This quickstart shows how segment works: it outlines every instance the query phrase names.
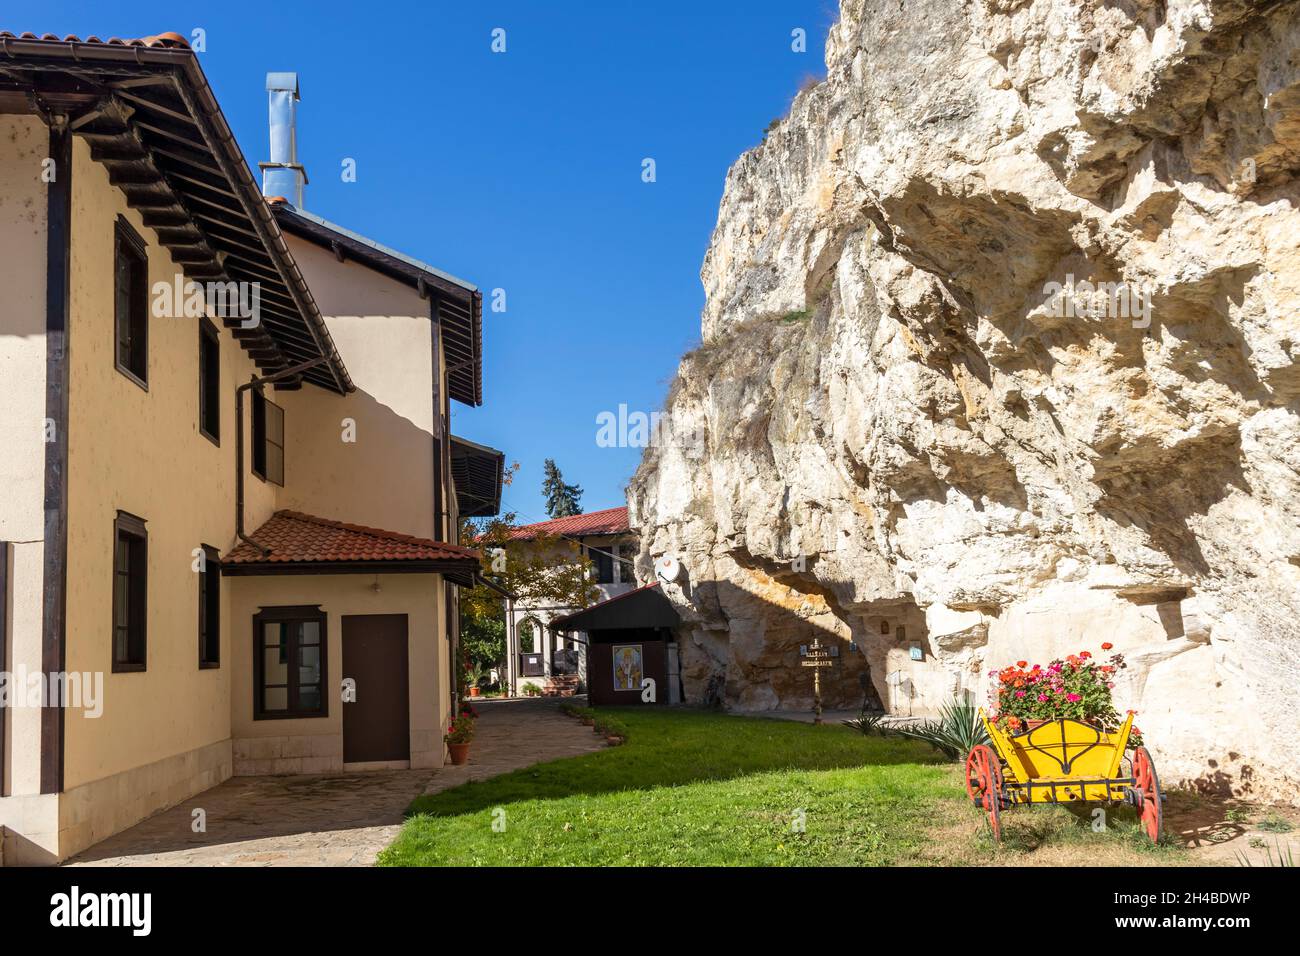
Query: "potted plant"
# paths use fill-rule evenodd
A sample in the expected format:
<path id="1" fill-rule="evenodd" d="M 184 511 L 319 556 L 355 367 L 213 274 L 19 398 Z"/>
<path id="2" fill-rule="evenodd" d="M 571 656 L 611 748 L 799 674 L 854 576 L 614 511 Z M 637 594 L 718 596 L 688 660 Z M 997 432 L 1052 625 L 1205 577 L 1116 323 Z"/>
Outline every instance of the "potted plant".
<path id="1" fill-rule="evenodd" d="M 478 697 L 482 694 L 480 685 L 485 677 L 485 670 L 482 664 L 476 662 L 471 664 L 467 672 L 466 679 L 469 697 Z"/>
<path id="2" fill-rule="evenodd" d="M 627 736 L 626 726 L 619 720 L 612 718 L 604 718 L 597 722 L 598 731 L 605 736 L 607 744 L 614 746 L 622 745 L 625 741 Z"/>
<path id="3" fill-rule="evenodd" d="M 1126 666 L 1122 654 L 1113 654 L 1102 664 L 1088 650 L 1049 662 L 1046 667 L 1021 660 L 1003 669 L 988 672 L 994 681 L 990 689 L 992 721 L 1009 734 L 1017 734 L 1061 718 L 1073 718 L 1111 733 L 1118 730 L 1122 721 L 1111 700 L 1115 675 Z M 1142 739 L 1138 727 L 1131 727 L 1128 748 L 1142 746 Z M 1101 643 L 1102 651 L 1111 651 L 1113 644 Z"/>
<path id="4" fill-rule="evenodd" d="M 454 765 L 463 765 L 468 761 L 470 744 L 474 736 L 476 714 L 471 709 L 465 708 L 459 715 L 452 719 L 444 736 L 444 740 L 449 750 L 451 761 Z"/>

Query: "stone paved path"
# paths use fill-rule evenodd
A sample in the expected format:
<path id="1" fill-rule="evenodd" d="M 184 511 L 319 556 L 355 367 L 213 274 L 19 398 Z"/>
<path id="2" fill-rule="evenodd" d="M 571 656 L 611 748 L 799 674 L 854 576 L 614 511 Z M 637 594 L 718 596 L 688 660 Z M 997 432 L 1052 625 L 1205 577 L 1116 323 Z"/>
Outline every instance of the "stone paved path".
<path id="1" fill-rule="evenodd" d="M 331 866 L 370 865 L 398 833 L 405 808 L 416 795 L 444 790 L 470 780 L 480 780 L 536 763 L 594 751 L 605 745 L 590 729 L 559 713 L 556 701 L 523 699 L 475 703 L 480 716 L 478 732 L 468 765 L 434 770 L 370 772 L 328 776 L 309 775 L 237 777 L 153 816 L 74 857 L 67 866 Z M 192 811 L 200 807 L 206 812 L 207 833 L 191 832 Z"/>

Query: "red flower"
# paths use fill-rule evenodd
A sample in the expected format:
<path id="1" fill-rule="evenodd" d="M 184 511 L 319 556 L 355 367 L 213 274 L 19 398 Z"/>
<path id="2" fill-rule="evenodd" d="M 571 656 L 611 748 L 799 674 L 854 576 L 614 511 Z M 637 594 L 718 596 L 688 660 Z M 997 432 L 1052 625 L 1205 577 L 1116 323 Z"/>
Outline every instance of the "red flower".
<path id="1" fill-rule="evenodd" d="M 1114 645 L 1109 642 L 1105 642 L 1101 644 L 1101 649 L 1104 651 L 1108 651 L 1112 649 Z"/>
<path id="2" fill-rule="evenodd" d="M 1021 668 L 1025 668 L 1027 666 L 1027 662 L 1023 660 L 1017 662 L 1017 667 Z"/>

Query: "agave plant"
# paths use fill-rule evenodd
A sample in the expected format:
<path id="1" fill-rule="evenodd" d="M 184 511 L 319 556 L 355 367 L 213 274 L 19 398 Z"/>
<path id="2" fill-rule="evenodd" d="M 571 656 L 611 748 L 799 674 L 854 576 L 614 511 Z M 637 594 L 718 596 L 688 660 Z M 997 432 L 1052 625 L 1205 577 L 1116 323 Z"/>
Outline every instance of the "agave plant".
<path id="1" fill-rule="evenodd" d="M 964 758 L 974 746 L 991 742 L 977 709 L 969 700 L 957 699 L 941 706 L 938 717 L 915 724 L 897 727 L 893 730 L 900 735 L 924 741 L 937 749 L 950 759 L 956 760 Z"/>
<path id="2" fill-rule="evenodd" d="M 1256 864 L 1244 853 L 1239 851 L 1236 855 L 1237 865 L 1245 867 L 1254 867 L 1258 865 L 1269 867 L 1294 867 L 1295 863 L 1293 850 L 1289 845 L 1284 849 L 1281 845 L 1280 841 L 1276 841 L 1277 857 L 1274 856 L 1273 848 L 1265 846 L 1266 860 L 1263 864 Z"/>
<path id="3" fill-rule="evenodd" d="M 889 726 L 883 723 L 884 714 L 863 711 L 858 718 L 845 720 L 842 722 L 847 726 L 859 732 L 865 736 L 876 736 L 885 737 L 891 733 Z"/>

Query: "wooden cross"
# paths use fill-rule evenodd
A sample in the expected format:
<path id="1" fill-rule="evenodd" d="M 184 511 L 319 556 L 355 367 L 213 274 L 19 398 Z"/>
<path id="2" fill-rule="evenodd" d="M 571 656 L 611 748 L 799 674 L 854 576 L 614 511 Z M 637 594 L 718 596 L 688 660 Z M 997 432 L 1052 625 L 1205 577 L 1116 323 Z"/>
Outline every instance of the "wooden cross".
<path id="1" fill-rule="evenodd" d="M 822 706 L 820 682 L 820 676 L 821 668 L 834 666 L 834 660 L 830 653 L 830 649 L 821 643 L 819 637 L 814 637 L 813 641 L 808 645 L 806 654 L 801 662 L 801 666 L 813 668 L 814 692 L 814 725 L 822 725 Z"/>

